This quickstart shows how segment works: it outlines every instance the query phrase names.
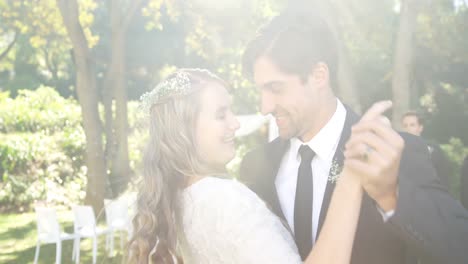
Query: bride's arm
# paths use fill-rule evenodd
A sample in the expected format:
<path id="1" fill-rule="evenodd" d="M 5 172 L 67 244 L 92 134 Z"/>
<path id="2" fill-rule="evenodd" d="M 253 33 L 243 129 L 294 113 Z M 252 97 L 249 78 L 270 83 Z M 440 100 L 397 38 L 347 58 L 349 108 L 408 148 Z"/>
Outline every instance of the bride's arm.
<path id="1" fill-rule="evenodd" d="M 336 184 L 325 221 L 319 237 L 312 251 L 304 263 L 317 264 L 349 263 L 357 224 L 359 216 L 363 190 L 360 183 L 359 178 L 355 175 L 344 169 L 339 179 Z"/>
<path id="2" fill-rule="evenodd" d="M 362 179 L 368 180 L 383 172 L 398 172 L 403 147 L 401 137 L 388 125 L 381 125 L 390 122 L 381 114 L 391 107 L 391 101 L 375 103 L 366 113 L 355 127 L 362 127 L 354 130 L 346 147 L 344 167 L 341 177 L 338 181 L 333 194 L 323 228 L 315 246 L 305 262 L 312 264 L 341 264 L 350 262 L 354 238 L 358 221 L 363 191 L 361 184 Z M 365 129 L 360 125 L 366 123 Z M 383 118 L 388 122 L 382 122 Z"/>

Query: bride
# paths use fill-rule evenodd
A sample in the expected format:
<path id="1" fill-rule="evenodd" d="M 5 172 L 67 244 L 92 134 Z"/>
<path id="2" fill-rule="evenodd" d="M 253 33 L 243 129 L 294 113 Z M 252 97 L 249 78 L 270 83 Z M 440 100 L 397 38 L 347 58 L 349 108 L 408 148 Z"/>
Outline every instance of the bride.
<path id="1" fill-rule="evenodd" d="M 139 192 L 137 213 L 134 219 L 135 232 L 129 244 L 128 263 L 237 263 L 241 264 L 256 263 L 302 263 L 291 233 L 269 209 L 266 204 L 245 186 L 225 175 L 225 165 L 235 156 L 234 133 L 240 126 L 231 110 L 231 102 L 226 83 L 208 71 L 196 69 L 181 69 L 162 82 L 152 91 L 142 97 L 143 108 L 149 115 L 150 140 L 144 157 L 143 180 Z M 349 263 L 363 193 L 359 177 L 366 167 L 356 143 L 344 152 L 347 158 L 334 192 L 329 211 L 320 236 L 304 263 Z M 382 103 L 374 105 L 362 119 L 382 118 L 382 114 L 391 104 Z"/>

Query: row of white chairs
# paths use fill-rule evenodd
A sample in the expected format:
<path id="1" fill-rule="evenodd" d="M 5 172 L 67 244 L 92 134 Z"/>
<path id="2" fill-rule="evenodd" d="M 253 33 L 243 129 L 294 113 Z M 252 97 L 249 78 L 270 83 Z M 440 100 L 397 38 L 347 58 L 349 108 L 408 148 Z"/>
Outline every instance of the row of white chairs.
<path id="1" fill-rule="evenodd" d="M 74 218 L 73 222 L 74 226 L 74 233 L 70 234 L 63 231 L 58 221 L 55 208 L 39 207 L 35 208 L 37 219 L 37 226 L 38 236 L 34 260 L 34 264 L 37 264 L 40 252 L 40 248 L 41 244 L 45 244 L 56 243 L 56 264 L 61 263 L 62 241 L 67 240 L 73 240 L 72 260 L 79 264 L 80 258 L 80 241 L 84 238 L 91 238 L 93 245 L 93 264 L 96 264 L 98 244 L 98 237 L 102 235 L 106 235 L 106 250 L 111 257 L 114 252 L 114 234 L 121 230 L 120 241 L 121 250 L 123 248 L 124 240 L 124 233 L 126 233 L 127 240 L 132 234 L 132 225 L 131 220 L 134 213 L 132 209 L 134 202 L 128 199 L 121 198 L 114 200 L 105 200 L 106 226 L 104 227 L 97 226 L 93 207 L 81 205 L 72 207 Z"/>

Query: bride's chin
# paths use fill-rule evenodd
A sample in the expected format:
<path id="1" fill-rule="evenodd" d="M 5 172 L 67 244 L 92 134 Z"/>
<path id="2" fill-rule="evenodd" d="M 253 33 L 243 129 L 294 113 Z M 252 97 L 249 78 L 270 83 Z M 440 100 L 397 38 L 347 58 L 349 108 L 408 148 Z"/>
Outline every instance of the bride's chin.
<path id="1" fill-rule="evenodd" d="M 226 170 L 226 166 L 234 159 L 236 154 L 235 149 L 232 150 L 232 151 L 220 153 L 217 160 L 213 160 L 209 161 L 205 160 L 205 168 L 209 168 L 207 169 L 212 173 L 216 173 L 225 172 Z"/>
<path id="2" fill-rule="evenodd" d="M 226 166 L 226 165 L 234 159 L 236 154 L 235 150 L 234 148 L 232 152 L 231 152 L 224 165 Z"/>
<path id="3" fill-rule="evenodd" d="M 226 166 L 227 162 L 214 162 L 207 165 L 205 173 L 208 175 L 217 174 L 226 172 Z"/>
<path id="4" fill-rule="evenodd" d="M 221 167 L 225 169 L 228 164 L 234 159 L 235 155 L 236 154 L 232 154 L 232 155 L 227 156 L 225 160 L 223 162 L 219 163 L 218 167 L 221 168 Z"/>

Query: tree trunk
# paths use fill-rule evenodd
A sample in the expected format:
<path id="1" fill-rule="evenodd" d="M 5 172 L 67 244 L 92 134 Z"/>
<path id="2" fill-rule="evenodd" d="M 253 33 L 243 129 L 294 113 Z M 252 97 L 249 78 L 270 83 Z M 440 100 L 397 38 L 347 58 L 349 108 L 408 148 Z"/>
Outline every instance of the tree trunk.
<path id="1" fill-rule="evenodd" d="M 359 95 L 356 88 L 354 75 L 343 35 L 342 29 L 337 22 L 336 17 L 341 17 L 340 9 L 336 8 L 328 1 L 317 1 L 320 5 L 326 21 L 333 32 L 335 36 L 337 50 L 338 54 L 337 83 L 337 93 L 344 103 L 349 105 L 355 112 L 361 113 L 362 109 L 359 98 Z M 338 10 L 333 15 L 332 10 Z"/>
<path id="2" fill-rule="evenodd" d="M 76 89 L 80 105 L 83 118 L 83 124 L 86 140 L 86 163 L 88 170 L 87 175 L 88 179 L 85 202 L 92 205 L 96 213 L 100 212 L 103 207 L 103 202 L 105 191 L 105 179 L 106 175 L 105 160 L 103 150 L 101 121 L 99 117 L 98 104 L 98 92 L 96 88 L 96 82 L 93 64 L 90 58 L 88 44 L 82 28 L 79 21 L 79 15 L 78 6 L 76 0 L 57 0 L 61 15 L 72 44 L 76 71 Z"/>
<path id="3" fill-rule="evenodd" d="M 117 194 L 124 190 L 128 182 L 130 174 L 130 170 L 128 154 L 128 127 L 127 104 L 126 78 L 125 71 L 125 47 L 124 43 L 125 39 L 123 34 L 117 34 L 113 37 L 112 54 L 112 64 L 111 68 L 113 68 L 112 76 L 116 110 L 114 126 L 115 136 L 115 144 L 113 150 L 111 164 L 111 186 L 114 194 Z"/>
<path id="4" fill-rule="evenodd" d="M 394 105 L 393 110 L 392 120 L 394 127 L 401 128 L 400 119 L 403 114 L 410 109 L 411 83 L 413 64 L 413 48 L 412 37 L 414 33 L 416 24 L 416 18 L 417 14 L 415 6 L 415 1 L 411 0 L 403 0 L 401 2 L 400 19 L 399 28 L 396 40 L 396 48 L 394 58 L 394 64 L 392 84 L 393 100 Z"/>
<path id="5" fill-rule="evenodd" d="M 0 61 L 7 56 L 12 49 L 16 42 L 17 40 L 18 34 L 15 30 L 13 40 L 8 44 L 5 50 L 0 53 Z"/>
<path id="6" fill-rule="evenodd" d="M 352 67 L 343 38 L 341 36 L 341 32 L 338 32 L 336 37 L 338 45 L 338 57 L 339 59 L 337 76 L 338 88 L 338 94 L 345 104 L 348 104 L 352 109 L 358 113 L 362 113 L 362 109 L 359 98 L 359 95 L 356 88 L 354 74 L 352 70 Z"/>
<path id="7" fill-rule="evenodd" d="M 113 195 L 117 195 L 126 188 L 131 172 L 128 154 L 128 125 L 127 102 L 126 77 L 126 58 L 125 37 L 133 16 L 145 1 L 143 0 L 137 0 L 130 2 L 130 6 L 124 10 L 127 12 L 122 13 L 121 2 L 117 0 L 109 1 L 111 17 L 112 43 L 111 48 L 111 58 L 106 77 L 104 90 L 113 95 L 111 96 L 106 96 L 105 101 L 108 106 L 106 108 L 106 132 L 108 139 L 106 148 L 107 152 L 107 158 L 110 162 L 109 166 L 111 173 L 110 178 Z M 113 120 L 112 101 L 113 97 L 115 100 L 115 120 Z"/>
<path id="8" fill-rule="evenodd" d="M 114 76 L 111 62 L 108 66 L 103 85 L 102 100 L 104 108 L 105 135 L 106 136 L 105 147 L 105 156 L 107 168 L 107 172 L 111 170 L 112 158 L 115 152 L 114 126 L 113 122 L 114 118 L 114 104 L 113 106 L 114 98 L 114 91 L 113 80 Z"/>

